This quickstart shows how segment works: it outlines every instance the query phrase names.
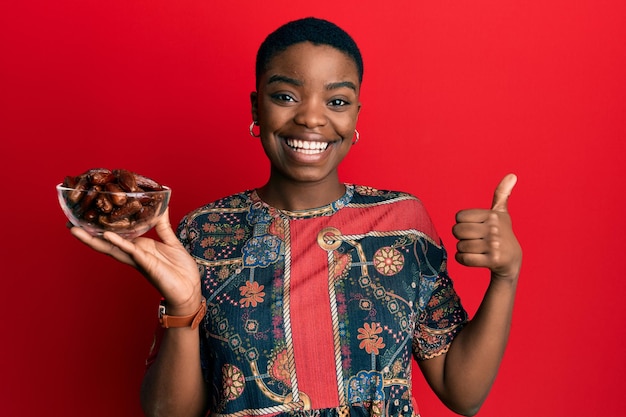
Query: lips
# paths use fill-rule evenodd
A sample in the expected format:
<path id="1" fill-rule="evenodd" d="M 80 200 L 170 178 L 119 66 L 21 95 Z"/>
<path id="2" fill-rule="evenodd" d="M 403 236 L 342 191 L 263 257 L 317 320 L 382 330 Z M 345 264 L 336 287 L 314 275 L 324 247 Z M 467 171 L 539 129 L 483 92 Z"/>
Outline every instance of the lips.
<path id="1" fill-rule="evenodd" d="M 316 141 L 293 139 L 287 139 L 286 144 L 294 151 L 306 154 L 316 154 L 324 152 L 328 146 L 327 142 L 320 141 Z"/>

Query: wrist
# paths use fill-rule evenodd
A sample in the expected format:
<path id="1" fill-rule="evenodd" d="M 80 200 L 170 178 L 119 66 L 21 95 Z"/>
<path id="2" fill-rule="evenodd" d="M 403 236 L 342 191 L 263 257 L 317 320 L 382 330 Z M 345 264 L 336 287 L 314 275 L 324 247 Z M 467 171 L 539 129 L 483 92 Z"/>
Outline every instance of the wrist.
<path id="1" fill-rule="evenodd" d="M 196 294 L 196 292 L 188 298 L 182 303 L 174 301 L 171 299 L 166 297 L 162 297 L 159 304 L 163 304 L 167 309 L 167 314 L 175 316 L 185 316 L 193 313 L 197 311 L 198 307 L 201 303 L 204 298 L 199 289 Z"/>
<path id="2" fill-rule="evenodd" d="M 489 291 L 499 294 L 499 297 L 505 297 L 509 296 L 514 297 L 517 290 L 518 278 L 517 274 L 512 276 L 508 275 L 506 276 L 502 276 L 492 272 L 489 287 Z"/>
<path id="3" fill-rule="evenodd" d="M 520 267 L 515 267 L 507 271 L 491 271 L 491 278 L 495 281 L 512 283 L 513 284 L 517 282 L 520 272 Z"/>
<path id="4" fill-rule="evenodd" d="M 194 310 L 190 312 L 189 308 L 179 309 L 169 309 L 164 299 L 161 300 L 158 312 L 159 321 L 162 327 L 165 328 L 191 327 L 192 329 L 196 329 L 201 321 L 202 321 L 206 313 L 206 299 L 202 296 L 200 302 L 196 304 L 196 306 Z M 179 313 L 182 311 L 186 311 L 186 313 Z"/>

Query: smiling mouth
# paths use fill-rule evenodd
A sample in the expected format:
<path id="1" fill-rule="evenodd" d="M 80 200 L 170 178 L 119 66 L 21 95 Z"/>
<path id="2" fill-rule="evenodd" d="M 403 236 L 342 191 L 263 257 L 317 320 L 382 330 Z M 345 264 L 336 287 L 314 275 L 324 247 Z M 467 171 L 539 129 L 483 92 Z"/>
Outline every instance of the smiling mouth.
<path id="1" fill-rule="evenodd" d="M 286 142 L 289 147 L 294 151 L 306 154 L 316 154 L 324 152 L 328 146 L 328 142 L 312 141 L 307 141 L 295 139 L 287 139 Z"/>

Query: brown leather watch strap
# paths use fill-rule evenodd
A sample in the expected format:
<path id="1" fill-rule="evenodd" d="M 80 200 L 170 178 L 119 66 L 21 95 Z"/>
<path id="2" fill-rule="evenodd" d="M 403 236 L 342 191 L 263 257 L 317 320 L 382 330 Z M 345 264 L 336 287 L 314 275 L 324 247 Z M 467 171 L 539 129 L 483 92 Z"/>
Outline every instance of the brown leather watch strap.
<path id="1" fill-rule="evenodd" d="M 203 296 L 200 306 L 196 312 L 186 316 L 172 316 L 166 314 L 166 307 L 164 302 L 162 299 L 159 309 L 159 319 L 160 323 L 163 328 L 191 327 L 192 329 L 196 329 L 206 314 L 206 300 Z"/>

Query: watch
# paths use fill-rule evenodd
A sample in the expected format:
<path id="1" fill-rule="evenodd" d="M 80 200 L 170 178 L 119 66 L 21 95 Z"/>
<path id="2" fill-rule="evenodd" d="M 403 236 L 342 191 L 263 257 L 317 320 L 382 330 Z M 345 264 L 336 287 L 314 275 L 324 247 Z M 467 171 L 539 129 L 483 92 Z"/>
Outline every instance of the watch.
<path id="1" fill-rule="evenodd" d="M 203 296 L 200 307 L 194 313 L 184 316 L 174 316 L 166 314 L 166 307 L 164 298 L 161 301 L 158 312 L 159 321 L 162 327 L 166 328 L 191 327 L 191 329 L 196 329 L 206 314 L 206 300 Z"/>

